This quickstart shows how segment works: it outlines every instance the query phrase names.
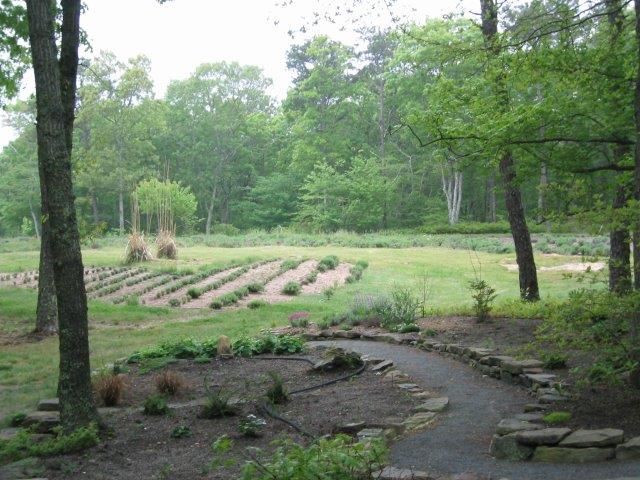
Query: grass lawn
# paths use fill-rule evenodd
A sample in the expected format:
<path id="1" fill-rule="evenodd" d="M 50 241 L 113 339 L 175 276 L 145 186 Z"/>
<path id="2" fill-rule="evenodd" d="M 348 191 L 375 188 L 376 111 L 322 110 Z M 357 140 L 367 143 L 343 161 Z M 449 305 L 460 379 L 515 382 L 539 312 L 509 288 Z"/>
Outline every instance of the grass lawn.
<path id="1" fill-rule="evenodd" d="M 464 314 L 470 312 L 471 300 L 467 287 L 474 274 L 471 260 L 480 262 L 482 275 L 498 292 L 496 314 L 535 315 L 537 307 L 514 302 L 518 297 L 518 272 L 510 272 L 500 264 L 515 261 L 514 254 L 471 253 L 466 251 L 434 247 L 399 249 L 373 249 L 333 247 L 296 247 L 274 246 L 231 248 L 193 246 L 180 249 L 177 262 L 161 261 L 150 263 L 148 268 L 165 268 L 170 267 L 196 269 L 203 265 L 220 264 L 243 258 L 302 257 L 320 258 L 332 253 L 347 261 L 367 260 L 370 264 L 360 282 L 340 288 L 331 300 L 324 300 L 320 295 L 295 298 L 292 302 L 272 305 L 256 310 L 245 309 L 215 313 L 210 311 L 107 304 L 100 301 L 91 301 L 89 306 L 92 365 L 96 367 L 130 354 L 138 348 L 181 337 L 207 338 L 225 334 L 231 337 L 257 333 L 262 329 L 285 324 L 290 313 L 299 310 L 311 311 L 311 321 L 320 320 L 325 314 L 343 311 L 356 293 L 382 293 L 393 288 L 395 284 L 415 286 L 419 276 L 427 274 L 430 291 L 430 305 L 434 313 Z M 38 399 L 55 395 L 57 376 L 57 338 L 50 338 L 39 342 L 3 344 L 0 353 L 0 416 L 30 409 Z M 34 319 L 36 291 L 16 288 L 0 288 L 0 341 L 30 330 Z M 16 244 L 16 250 L 0 252 L 0 272 L 12 272 L 37 268 L 38 258 L 37 246 L 20 249 Z M 562 272 L 541 272 L 539 278 L 543 299 L 560 298 L 581 285 L 576 278 L 566 279 Z M 123 249 L 119 246 L 84 250 L 84 265 L 117 265 L 121 260 Z M 545 256 L 539 255 L 537 259 L 539 266 L 576 262 L 576 257 Z"/>

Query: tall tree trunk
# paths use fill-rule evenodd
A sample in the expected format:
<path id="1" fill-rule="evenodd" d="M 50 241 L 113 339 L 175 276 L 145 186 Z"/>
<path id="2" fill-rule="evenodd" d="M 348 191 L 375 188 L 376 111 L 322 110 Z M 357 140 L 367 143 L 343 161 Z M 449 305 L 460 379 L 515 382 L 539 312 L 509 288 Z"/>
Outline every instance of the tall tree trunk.
<path id="1" fill-rule="evenodd" d="M 30 213 L 34 227 L 35 234 L 37 239 L 41 239 L 41 230 L 40 221 L 37 214 L 34 209 L 32 203 L 31 199 L 29 199 L 29 207 Z"/>
<path id="2" fill-rule="evenodd" d="M 635 0 L 634 4 L 635 12 L 635 38 L 636 42 L 635 65 L 635 85 L 634 108 L 635 130 L 634 173 L 634 199 L 640 202 L 640 0 Z M 635 312 L 631 319 L 631 349 L 630 358 L 636 362 L 636 368 L 631 372 L 630 381 L 633 386 L 640 389 L 640 312 Z M 635 222 L 633 234 L 634 283 L 635 289 L 640 290 L 640 221 Z"/>
<path id="3" fill-rule="evenodd" d="M 515 183 L 514 161 L 511 153 L 507 151 L 503 155 L 500 162 L 500 170 L 504 185 L 506 209 L 516 252 L 516 260 L 519 270 L 519 284 L 522 299 L 530 301 L 539 300 L 539 293 L 536 268 L 531 240 L 525 217 L 520 188 Z"/>
<path id="4" fill-rule="evenodd" d="M 487 180 L 487 204 L 488 209 L 487 216 L 487 220 L 492 223 L 497 222 L 497 204 L 495 188 L 496 187 L 494 174 L 492 173 Z"/>
<path id="5" fill-rule="evenodd" d="M 90 193 L 90 199 L 92 211 L 93 221 L 94 225 L 97 225 L 100 221 L 98 204 L 97 197 L 95 193 L 95 191 L 91 190 Z"/>
<path id="6" fill-rule="evenodd" d="M 619 294 L 627 294 L 632 288 L 630 257 L 630 235 L 628 229 L 623 226 L 613 229 L 610 233 L 609 283 L 609 291 Z M 618 185 L 613 202 L 613 206 L 614 210 L 624 208 L 627 204 L 628 199 L 627 190 L 624 185 Z"/>
<path id="7" fill-rule="evenodd" d="M 538 192 L 538 222 L 544 222 L 546 230 L 549 231 L 550 230 L 550 226 L 549 222 L 545 218 L 545 212 L 547 207 L 546 200 L 546 190 L 549 184 L 548 169 L 546 163 L 542 162 L 540 166 L 540 178 Z"/>
<path id="8" fill-rule="evenodd" d="M 217 191 L 217 186 L 214 186 L 211 196 L 211 201 L 207 208 L 207 216 L 206 220 L 205 231 L 206 235 L 210 235 L 213 218 L 214 208 L 216 199 Z"/>
<path id="9" fill-rule="evenodd" d="M 523 300 L 534 301 L 539 299 L 539 290 L 535 263 L 529 230 L 527 224 L 520 189 L 515 180 L 515 162 L 511 151 L 506 147 L 500 158 L 499 167 L 505 193 L 505 203 L 515 248 L 519 274 L 520 295 Z M 482 21 L 482 33 L 489 52 L 494 55 L 499 56 L 501 48 L 497 41 L 498 24 L 498 5 L 496 0 L 480 0 Z M 510 106 L 507 92 L 504 82 L 504 72 L 500 71 L 496 74 L 491 72 L 494 93 L 500 100 L 501 106 L 506 112 Z"/>
<path id="10" fill-rule="evenodd" d="M 49 243 L 52 255 L 54 280 L 58 310 L 60 367 L 58 386 L 58 394 L 60 401 L 60 415 L 63 431 L 68 432 L 98 419 L 97 411 L 94 404 L 91 385 L 88 334 L 87 301 L 72 184 L 70 150 L 72 134 L 79 38 L 80 0 L 62 0 L 62 24 L 61 57 L 58 63 L 55 35 L 55 10 L 50 0 L 27 0 L 29 35 L 36 90 L 38 159 L 43 175 L 46 206 L 50 231 Z"/>
<path id="11" fill-rule="evenodd" d="M 122 189 L 119 191 L 118 202 L 119 224 L 119 230 L 121 235 L 124 235 L 125 230 L 124 219 L 124 195 Z"/>
<path id="12" fill-rule="evenodd" d="M 52 334 L 57 332 L 58 328 L 57 304 L 50 242 L 50 229 L 47 220 L 42 225 L 42 230 L 38 282 L 38 296 L 37 301 L 35 333 L 42 334 Z M 43 207 L 43 219 L 45 213 Z"/>

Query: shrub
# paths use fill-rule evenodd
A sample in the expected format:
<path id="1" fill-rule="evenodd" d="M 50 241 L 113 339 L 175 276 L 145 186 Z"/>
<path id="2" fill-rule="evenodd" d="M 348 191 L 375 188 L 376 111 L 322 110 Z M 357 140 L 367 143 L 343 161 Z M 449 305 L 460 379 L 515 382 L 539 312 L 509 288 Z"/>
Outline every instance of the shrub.
<path id="1" fill-rule="evenodd" d="M 121 377 L 110 372 L 103 372 L 92 378 L 92 383 L 93 389 L 104 405 L 108 407 L 114 406 L 118 404 L 124 387 L 123 381 Z"/>
<path id="2" fill-rule="evenodd" d="M 270 459 L 253 460 L 246 463 L 243 470 L 242 480 L 262 480 L 283 479 L 292 480 L 325 479 L 356 480 L 374 478 L 372 473 L 381 470 L 385 463 L 387 451 L 383 441 L 379 440 L 368 442 L 353 442 L 350 436 L 342 435 L 330 438 L 320 438 L 306 447 L 291 441 L 284 441 L 279 445 Z"/>
<path id="3" fill-rule="evenodd" d="M 363 270 L 367 268 L 368 268 L 369 264 L 368 262 L 363 260 L 360 260 L 356 262 L 356 266 L 360 267 Z"/>
<path id="4" fill-rule="evenodd" d="M 230 404 L 231 395 L 220 388 L 216 391 L 208 393 L 205 403 L 202 407 L 200 416 L 201 418 L 212 419 L 228 416 L 232 416 L 236 414 L 236 410 L 234 406 Z"/>
<path id="5" fill-rule="evenodd" d="M 156 376 L 155 381 L 156 388 L 159 393 L 165 395 L 174 395 L 183 387 L 184 383 L 181 377 L 175 373 L 170 371 L 166 371 Z"/>
<path id="6" fill-rule="evenodd" d="M 492 304 L 496 297 L 496 291 L 484 280 L 478 278 L 470 282 L 469 287 L 472 293 L 472 297 L 474 301 L 473 307 L 478 322 L 484 322 L 487 318 L 492 308 Z"/>
<path id="7" fill-rule="evenodd" d="M 313 270 L 313 271 L 306 275 L 306 276 L 303 281 L 304 284 L 310 284 L 314 283 L 317 279 L 318 274 L 318 270 Z"/>
<path id="8" fill-rule="evenodd" d="M 420 302 L 409 288 L 397 286 L 391 291 L 391 299 L 379 298 L 373 307 L 377 313 L 382 317 L 381 325 L 386 328 L 392 330 L 398 329 L 400 325 L 407 324 L 413 324 L 416 318 Z"/>
<path id="9" fill-rule="evenodd" d="M 568 422 L 572 417 L 571 412 L 563 411 L 554 411 L 548 413 L 543 416 L 543 421 L 548 424 L 559 424 Z"/>
<path id="10" fill-rule="evenodd" d="M 329 300 L 334 296 L 337 289 L 337 285 L 335 284 L 334 284 L 323 289 L 322 293 L 326 300 Z"/>
<path id="11" fill-rule="evenodd" d="M 295 296 L 300 294 L 301 290 L 301 286 L 299 283 L 294 281 L 291 281 L 284 285 L 282 289 L 282 293 L 286 295 Z"/>
<path id="12" fill-rule="evenodd" d="M 220 296 L 219 298 L 218 296 L 218 301 L 220 301 L 223 306 L 226 306 L 231 305 L 237 303 L 239 299 L 237 295 L 235 293 L 231 292 Z"/>
<path id="13" fill-rule="evenodd" d="M 19 412 L 12 415 L 8 418 L 8 425 L 11 427 L 19 427 L 24 421 L 27 416 L 24 412 Z"/>
<path id="14" fill-rule="evenodd" d="M 401 324 L 398 329 L 398 333 L 403 333 L 420 332 L 420 328 L 417 324 L 413 323 L 409 323 L 407 324 Z"/>
<path id="15" fill-rule="evenodd" d="M 266 396 L 269 402 L 275 405 L 287 403 L 290 397 L 285 387 L 283 379 L 278 373 L 274 372 L 268 372 L 269 375 L 272 381 L 271 385 L 267 391 Z"/>
<path id="16" fill-rule="evenodd" d="M 264 291 L 264 284 L 263 284 L 259 282 L 252 282 L 246 286 L 249 292 L 254 293 L 260 293 Z"/>
<path id="17" fill-rule="evenodd" d="M 223 308 L 224 305 L 223 304 L 219 299 L 214 299 L 209 305 L 211 309 L 219 309 Z"/>
<path id="18" fill-rule="evenodd" d="M 289 259 L 283 261 L 280 266 L 279 273 L 281 274 L 290 270 L 292 270 L 298 267 L 302 262 L 302 260 L 300 260 Z"/>
<path id="19" fill-rule="evenodd" d="M 238 299 L 238 300 L 243 298 L 250 294 L 248 287 L 244 286 L 246 287 L 241 287 L 235 290 L 234 291 L 233 293 L 235 294 Z"/>
<path id="20" fill-rule="evenodd" d="M 172 430 L 171 435 L 172 438 L 182 438 L 191 437 L 192 433 L 189 427 L 185 425 L 179 425 Z"/>
<path id="21" fill-rule="evenodd" d="M 175 298 L 174 298 L 170 300 L 169 299 L 168 305 L 172 307 L 178 307 L 181 305 L 181 301 L 179 299 Z"/>
<path id="22" fill-rule="evenodd" d="M 288 335 L 283 335 L 275 337 L 275 344 L 269 348 L 272 353 L 279 354 L 292 354 L 301 352 L 304 348 L 305 341 L 301 338 L 296 336 Z M 258 346 L 262 346 L 260 342 Z M 267 353 L 266 351 L 260 353 Z"/>
<path id="23" fill-rule="evenodd" d="M 309 323 L 309 312 L 305 311 L 299 311 L 293 313 L 289 315 L 288 319 L 292 327 L 297 328 L 306 328 Z"/>
<path id="24" fill-rule="evenodd" d="M 544 352 L 540 354 L 540 358 L 544 363 L 544 368 L 552 370 L 565 368 L 568 359 L 568 355 L 560 353 L 550 353 Z"/>
<path id="25" fill-rule="evenodd" d="M 333 255 L 328 255 L 319 261 L 317 269 L 322 272 L 329 270 L 335 269 L 339 264 L 339 260 L 337 256 Z"/>
<path id="26" fill-rule="evenodd" d="M 145 399 L 143 406 L 143 413 L 146 415 L 154 415 L 154 416 L 167 414 L 168 410 L 168 407 L 166 399 L 163 395 L 159 394 L 152 394 Z"/>
<path id="27" fill-rule="evenodd" d="M 21 430 L 16 436 L 8 440 L 0 442 L 0 465 L 25 458 L 32 457 L 40 457 L 65 454 L 79 452 L 98 444 L 99 440 L 98 433 L 98 426 L 93 423 L 88 426 L 79 428 L 68 434 L 63 434 L 59 433 L 57 436 L 38 442 L 34 441 L 29 431 L 25 430 Z"/>
<path id="28" fill-rule="evenodd" d="M 247 306 L 251 309 L 256 309 L 269 305 L 268 301 L 258 299 L 254 299 L 249 302 Z"/>
<path id="29" fill-rule="evenodd" d="M 239 431 L 245 436 L 254 438 L 262 435 L 261 430 L 267 425 L 265 420 L 254 415 L 250 414 L 245 418 L 240 420 L 238 427 Z"/>
<path id="30" fill-rule="evenodd" d="M 125 304 L 128 306 L 138 306 L 139 304 L 139 296 L 137 295 L 127 295 L 125 299 Z"/>
<path id="31" fill-rule="evenodd" d="M 195 299 L 200 297 L 202 295 L 202 291 L 200 289 L 196 288 L 190 288 L 189 290 L 188 288 L 187 294 L 191 299 Z"/>

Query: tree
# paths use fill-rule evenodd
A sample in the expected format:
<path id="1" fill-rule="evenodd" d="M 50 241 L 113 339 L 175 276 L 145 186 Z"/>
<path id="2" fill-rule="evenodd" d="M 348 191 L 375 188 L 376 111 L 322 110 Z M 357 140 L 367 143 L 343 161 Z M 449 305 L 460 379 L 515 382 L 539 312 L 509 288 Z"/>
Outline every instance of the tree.
<path id="1" fill-rule="evenodd" d="M 87 300 L 83 276 L 84 272 L 74 202 L 71 168 L 71 154 L 80 32 L 79 24 L 81 5 L 80 0 L 61 0 L 62 18 L 60 59 L 55 41 L 55 4 L 48 0 L 27 0 L 27 9 L 30 42 L 36 89 L 38 158 L 42 186 L 45 221 L 50 227 L 50 236 L 47 243 L 51 249 L 58 312 L 60 367 L 58 386 L 61 424 L 66 433 L 78 428 L 98 419 L 91 387 L 88 333 Z"/>

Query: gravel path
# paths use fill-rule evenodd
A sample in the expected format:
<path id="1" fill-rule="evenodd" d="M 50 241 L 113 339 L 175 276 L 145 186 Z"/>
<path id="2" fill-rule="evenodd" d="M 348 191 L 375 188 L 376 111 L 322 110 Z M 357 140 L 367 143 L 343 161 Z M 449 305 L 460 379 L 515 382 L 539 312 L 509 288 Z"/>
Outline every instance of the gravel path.
<path id="1" fill-rule="evenodd" d="M 474 473 L 497 479 L 507 478 L 511 480 L 601 480 L 640 475 L 640 461 L 613 461 L 594 464 L 578 465 L 560 464 L 556 465 L 527 462 L 517 463 L 494 459 L 488 453 L 491 438 L 500 419 L 522 412 L 524 404 L 532 402 L 532 397 L 528 396 L 522 388 L 508 385 L 498 380 L 483 377 L 480 373 L 461 363 L 438 355 L 408 347 L 375 342 L 355 341 L 338 341 L 334 342 L 316 342 L 324 345 L 330 343 L 377 357 L 383 357 L 393 360 L 398 369 L 408 374 L 422 388 L 450 397 L 450 407 L 446 413 L 440 415 L 435 427 L 404 438 L 393 444 L 391 450 L 391 464 L 401 468 L 412 468 L 443 475 L 448 474 Z"/>

